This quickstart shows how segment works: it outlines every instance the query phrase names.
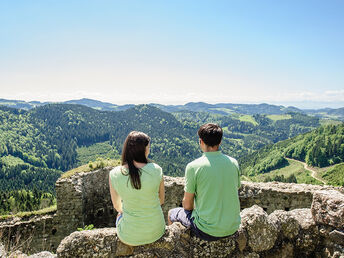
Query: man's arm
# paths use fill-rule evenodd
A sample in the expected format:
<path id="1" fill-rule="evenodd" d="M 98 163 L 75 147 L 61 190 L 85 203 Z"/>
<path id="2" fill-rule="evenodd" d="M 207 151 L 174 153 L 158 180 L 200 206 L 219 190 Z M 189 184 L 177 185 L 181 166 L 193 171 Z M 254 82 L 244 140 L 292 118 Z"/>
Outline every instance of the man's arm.
<path id="1" fill-rule="evenodd" d="M 182 203 L 185 210 L 193 210 L 194 208 L 194 199 L 196 190 L 196 186 L 195 173 L 190 163 L 186 166 L 185 173 L 185 180 L 184 195 Z"/>
<path id="2" fill-rule="evenodd" d="M 193 210 L 194 208 L 194 198 L 195 194 L 194 193 L 190 193 L 186 192 L 184 194 L 183 202 L 182 200 L 183 208 L 186 210 Z"/>

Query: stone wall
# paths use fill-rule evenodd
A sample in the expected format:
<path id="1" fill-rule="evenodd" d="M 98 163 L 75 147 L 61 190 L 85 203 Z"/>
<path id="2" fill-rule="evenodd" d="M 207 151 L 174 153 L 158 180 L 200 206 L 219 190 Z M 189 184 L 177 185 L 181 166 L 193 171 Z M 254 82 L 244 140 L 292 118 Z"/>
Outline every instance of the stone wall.
<path id="1" fill-rule="evenodd" d="M 110 227 L 114 227 L 116 213 L 112 206 L 109 192 L 108 179 L 108 174 L 112 167 L 109 167 L 91 172 L 79 173 L 68 178 L 59 179 L 56 184 L 57 204 L 57 212 L 48 216 L 35 217 L 27 219 L 22 219 L 16 218 L 11 221 L 6 221 L 0 222 L 0 237 L 7 248 L 15 243 L 23 248 L 23 250 L 35 251 L 46 250 L 55 250 L 62 239 L 79 228 L 92 224 L 97 228 Z M 259 183 L 243 182 L 239 191 L 240 201 L 242 209 L 248 208 L 256 204 L 263 208 L 263 210 L 269 214 L 277 210 L 291 211 L 295 209 L 306 208 L 310 208 L 314 194 L 319 191 L 343 191 L 342 188 L 316 186 L 310 185 L 278 183 L 273 182 L 269 183 Z M 184 178 L 176 178 L 165 176 L 165 203 L 162 208 L 166 218 L 169 209 L 180 206 L 183 198 Z M 21 244 L 30 237 L 32 245 Z M 16 235 L 21 235 L 20 239 L 16 240 Z"/>
<path id="2" fill-rule="evenodd" d="M 314 220 L 310 209 L 295 209 L 291 211 L 276 210 L 269 215 L 259 206 L 255 205 L 245 209 L 241 213 L 242 221 L 239 231 L 232 236 L 213 242 L 204 241 L 192 236 L 191 232 L 179 223 L 174 223 L 166 228 L 166 232 L 162 238 L 151 244 L 134 247 L 128 246 L 120 242 L 116 234 L 116 228 L 109 228 L 78 232 L 74 232 L 63 240 L 57 250 L 57 257 L 183 257 L 269 257 L 273 258 L 288 257 L 344 257 L 344 234 L 328 224 L 324 224 Z M 341 199 L 342 204 L 344 204 L 344 195 L 342 194 L 337 200 Z M 336 239 L 330 236 L 336 233 Z M 337 216 L 337 220 L 342 219 Z"/>
<path id="3" fill-rule="evenodd" d="M 6 249 L 12 251 L 19 250 L 23 250 L 29 252 L 38 252 L 44 250 L 55 251 L 60 242 L 66 235 L 57 234 L 57 226 L 56 215 L 48 214 L 43 216 L 34 216 L 30 218 L 16 218 L 9 221 L 4 221 L 0 222 L 0 232 L 1 242 L 5 245 Z"/>
<path id="4" fill-rule="evenodd" d="M 283 210 L 287 211 L 295 209 L 306 208 L 310 208 L 312 203 L 314 193 L 321 190 L 326 191 L 335 190 L 344 193 L 344 189 L 342 188 L 327 186 L 323 186 L 300 184 L 273 182 L 263 183 L 256 183 L 243 181 L 239 190 L 239 194 L 241 209 L 248 208 L 254 205 L 258 205 L 264 209 L 267 213 L 271 213 L 276 210 Z M 164 176 L 165 184 L 165 203 L 163 207 L 164 212 L 166 215 L 168 210 L 175 207 L 182 206 L 181 204 L 184 192 L 184 184 L 185 182 L 183 177 L 174 177 Z"/>
<path id="5" fill-rule="evenodd" d="M 108 175 L 111 168 L 109 167 L 102 169 L 85 173 L 80 173 L 69 178 L 59 179 L 56 184 L 57 206 L 57 215 L 62 225 L 67 225 L 61 229 L 68 233 L 75 231 L 76 228 L 92 224 L 96 227 L 105 227 L 114 226 L 114 218 L 116 214 L 111 203 L 111 199 L 109 190 Z"/>

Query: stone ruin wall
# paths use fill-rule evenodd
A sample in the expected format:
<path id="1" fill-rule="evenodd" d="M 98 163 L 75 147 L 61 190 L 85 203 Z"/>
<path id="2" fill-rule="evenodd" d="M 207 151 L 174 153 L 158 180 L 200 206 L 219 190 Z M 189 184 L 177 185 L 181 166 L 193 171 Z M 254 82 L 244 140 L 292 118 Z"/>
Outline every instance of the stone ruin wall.
<path id="1" fill-rule="evenodd" d="M 1 241 L 7 248 L 12 245 L 18 247 L 24 251 L 37 252 L 43 250 L 55 251 L 62 239 L 81 227 L 92 224 L 97 228 L 114 227 L 116 213 L 112 206 L 109 192 L 108 181 L 108 173 L 113 168 L 109 167 L 95 171 L 77 174 L 67 178 L 59 179 L 56 183 L 57 205 L 57 212 L 53 214 L 47 214 L 43 216 L 36 216 L 26 219 L 15 218 L 10 220 L 0 221 L 0 235 Z M 248 208 L 256 204 L 269 214 L 276 210 L 290 211 L 296 209 L 311 207 L 314 193 L 320 190 L 330 190 L 335 189 L 344 192 L 342 188 L 328 187 L 299 184 L 292 184 L 269 182 L 271 183 L 261 183 L 243 182 L 239 191 L 240 201 L 242 209 Z M 165 176 L 165 203 L 163 206 L 163 211 L 166 217 L 168 209 L 180 206 L 182 201 L 184 184 L 184 178 L 176 178 Z"/>

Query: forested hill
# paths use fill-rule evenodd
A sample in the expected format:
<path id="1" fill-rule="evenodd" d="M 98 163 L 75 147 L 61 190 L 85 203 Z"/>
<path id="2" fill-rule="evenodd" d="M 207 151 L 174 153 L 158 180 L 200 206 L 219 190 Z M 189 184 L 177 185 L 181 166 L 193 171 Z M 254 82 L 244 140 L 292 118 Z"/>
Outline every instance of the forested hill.
<path id="1" fill-rule="evenodd" d="M 217 122 L 224 128 L 224 135 L 222 150 L 227 154 L 237 158 L 242 157 L 266 145 L 312 130 L 320 125 L 318 118 L 296 113 L 275 116 L 259 115 L 252 116 L 236 114 L 228 116 L 203 112 L 184 111 L 173 113 L 169 113 L 148 105 L 141 105 L 122 111 L 100 111 L 85 106 L 72 104 L 47 104 L 27 111 L 0 106 L 0 192 L 6 192 L 6 197 L 1 198 L 0 207 L 6 206 L 5 210 L 11 210 L 10 204 L 1 204 L 4 200 L 8 199 L 9 191 L 30 190 L 30 193 L 9 193 L 16 199 L 23 199 L 35 196 L 42 196 L 46 193 L 54 194 L 53 186 L 56 180 L 62 172 L 94 160 L 99 156 L 106 158 L 118 158 L 125 138 L 130 131 L 135 130 L 146 132 L 152 138 L 150 158 L 163 167 L 164 175 L 183 176 L 186 164 L 201 155 L 197 139 L 197 130 L 202 123 L 209 122 Z"/>
<path id="2" fill-rule="evenodd" d="M 135 130 L 143 131 L 150 135 L 152 139 L 151 158 L 159 163 L 164 169 L 164 173 L 172 175 L 181 175 L 186 163 L 200 154 L 194 132 L 186 128 L 172 115 L 152 106 L 142 105 L 125 111 L 113 112 L 100 111 L 80 105 L 54 104 L 50 104 L 26 111 L 4 107 L 0 107 L 0 197 L 0 214 L 9 210 L 27 210 L 40 206 L 37 196 L 46 197 L 46 193 L 54 194 L 54 184 L 61 173 L 78 165 L 79 148 L 87 148 L 99 143 L 107 145 L 110 149 L 115 150 L 113 158 L 117 158 L 125 138 L 130 131 Z M 22 192 L 22 188 L 30 192 Z"/>
<path id="3" fill-rule="evenodd" d="M 254 176 L 258 174 L 267 173 L 273 170 L 281 168 L 288 165 L 287 158 L 298 160 L 306 163 L 307 165 L 320 168 L 342 163 L 344 162 L 344 123 L 333 125 L 322 126 L 315 130 L 275 144 L 267 146 L 247 156 L 240 159 L 240 163 L 242 168 L 243 173 L 247 176 Z M 330 183 L 344 186 L 344 174 L 343 165 L 335 167 L 337 169 L 330 169 L 337 175 L 327 175 L 327 177 L 335 178 Z"/>
<path id="4" fill-rule="evenodd" d="M 115 112 L 98 111 L 81 105 L 54 104 L 50 104 L 27 111 L 22 111 L 14 109 L 2 108 L 2 135 L 8 134 L 10 137 L 2 137 L 1 142 L 3 153 L 12 155 L 20 158 L 24 157 L 25 161 L 33 165 L 57 169 L 64 171 L 74 167 L 76 163 L 77 157 L 76 148 L 79 146 L 88 146 L 100 142 L 109 141 L 114 148 L 120 150 L 123 142 L 128 133 L 133 130 L 140 130 L 145 132 L 151 136 L 154 143 L 163 144 L 166 149 L 173 149 L 173 142 L 174 138 L 180 138 L 187 143 L 191 135 L 190 130 L 184 129 L 182 124 L 172 115 L 150 106 L 144 105 L 134 107 L 125 111 Z M 154 150 L 152 146 L 152 154 L 154 158 Z M 191 149 L 187 145 L 186 149 Z M 33 160 L 38 160 L 34 164 Z"/>

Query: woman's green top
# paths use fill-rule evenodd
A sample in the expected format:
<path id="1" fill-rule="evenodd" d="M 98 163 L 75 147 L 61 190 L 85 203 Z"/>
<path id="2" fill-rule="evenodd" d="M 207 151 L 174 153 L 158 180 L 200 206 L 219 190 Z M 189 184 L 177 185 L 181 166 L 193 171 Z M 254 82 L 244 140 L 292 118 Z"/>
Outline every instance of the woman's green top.
<path id="1" fill-rule="evenodd" d="M 112 186 L 117 192 L 121 198 L 122 202 L 123 214 L 117 226 L 117 235 L 121 241 L 129 245 L 136 246 L 151 243 L 159 239 L 165 233 L 165 222 L 159 199 L 159 188 L 163 175 L 161 167 L 154 163 L 148 163 L 140 169 L 141 173 L 140 179 L 141 181 L 141 189 L 136 189 L 132 187 L 128 173 L 130 173 L 128 169 L 121 166 L 116 167 L 110 171 L 110 177 Z"/>

